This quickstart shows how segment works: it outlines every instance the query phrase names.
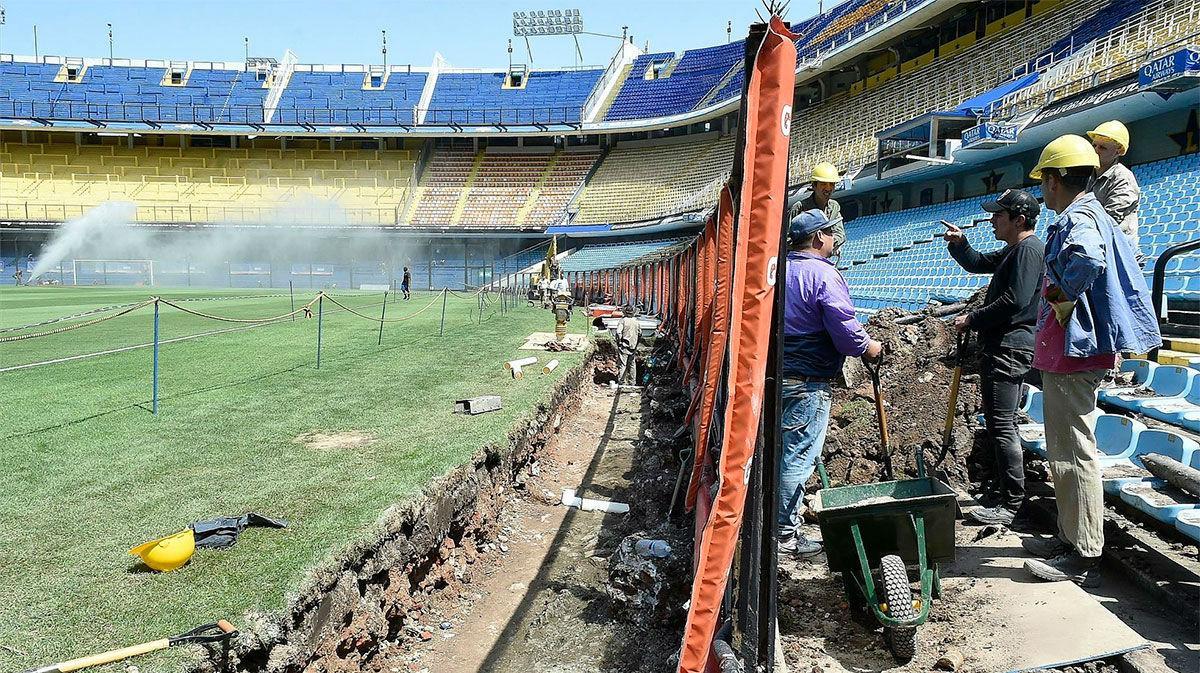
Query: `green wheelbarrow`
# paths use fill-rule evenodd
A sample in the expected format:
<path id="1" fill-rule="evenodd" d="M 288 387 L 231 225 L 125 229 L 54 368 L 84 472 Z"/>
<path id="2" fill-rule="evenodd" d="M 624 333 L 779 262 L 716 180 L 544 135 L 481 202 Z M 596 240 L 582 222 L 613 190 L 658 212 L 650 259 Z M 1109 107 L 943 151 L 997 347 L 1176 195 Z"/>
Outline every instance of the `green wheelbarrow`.
<path id="1" fill-rule="evenodd" d="M 897 660 L 906 661 L 913 657 L 917 648 L 917 628 L 927 620 L 932 600 L 941 594 L 939 565 L 954 560 L 955 549 L 954 526 L 957 508 L 955 491 L 942 482 L 926 475 L 922 452 L 918 447 L 917 463 L 918 478 L 832 488 L 823 465 L 817 465 L 823 488 L 817 492 L 819 507 L 817 514 L 830 571 L 841 573 L 850 606 L 872 615 L 883 625 L 885 640 Z M 915 567 L 920 583 L 920 597 L 914 597 L 908 571 L 910 565 Z"/>

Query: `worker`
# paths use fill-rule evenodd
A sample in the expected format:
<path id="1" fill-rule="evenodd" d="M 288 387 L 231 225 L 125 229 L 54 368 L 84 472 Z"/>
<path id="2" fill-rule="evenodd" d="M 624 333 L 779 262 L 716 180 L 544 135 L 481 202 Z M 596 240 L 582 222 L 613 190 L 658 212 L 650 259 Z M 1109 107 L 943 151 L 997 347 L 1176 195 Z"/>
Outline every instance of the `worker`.
<path id="1" fill-rule="evenodd" d="M 1022 383 L 1032 365 L 1034 329 L 1044 268 L 1044 245 L 1034 233 L 1040 209 L 1037 199 L 1023 190 L 1009 189 L 996 200 L 983 202 L 982 208 L 990 214 L 995 238 L 1006 245 L 999 250 L 982 254 L 973 248 L 960 228 L 948 222 L 945 238 L 950 255 L 969 273 L 993 274 L 981 308 L 955 317 L 954 326 L 959 333 L 973 331 L 979 334 L 982 403 L 987 431 L 993 442 L 995 479 L 983 498 L 985 506 L 970 511 L 965 516 L 979 524 L 1010 525 L 1024 498 L 1024 457 L 1018 434 L 1016 417 Z"/>
<path id="2" fill-rule="evenodd" d="M 23 271 L 20 267 L 19 262 L 14 265 L 15 269 L 12 276 L 15 280 L 15 284 L 18 286 L 22 285 L 23 279 Z"/>
<path id="3" fill-rule="evenodd" d="M 411 297 L 410 289 L 411 285 L 411 273 L 408 267 L 404 265 L 403 270 L 401 288 L 404 300 L 409 300 Z"/>
<path id="4" fill-rule="evenodd" d="M 781 431 L 783 447 L 779 468 L 779 499 L 777 537 L 780 552 L 805 557 L 821 552 L 822 544 L 808 539 L 800 530 L 805 484 L 811 476 L 822 451 L 831 408 L 832 382 L 840 376 L 846 355 L 874 360 L 882 353 L 882 344 L 870 338 L 857 319 L 846 282 L 831 261 L 836 245 L 835 226 L 821 209 L 810 209 L 799 214 L 790 221 L 784 306 L 784 340 Z"/>
<path id="5" fill-rule="evenodd" d="M 814 167 L 810 177 L 811 194 L 791 206 L 788 219 L 793 219 L 802 212 L 814 209 L 821 210 L 830 222 L 833 228 L 835 256 L 840 251 L 846 239 L 844 224 L 839 203 L 831 197 L 840 178 L 837 168 L 830 162 L 821 162 Z"/>
<path id="6" fill-rule="evenodd" d="M 570 295 L 570 284 L 565 278 L 560 275 L 554 280 L 550 282 L 550 290 L 555 297 L 562 295 Z"/>
<path id="7" fill-rule="evenodd" d="M 1129 241 L 1086 185 L 1101 162 L 1093 146 L 1080 135 L 1064 135 L 1047 144 L 1029 177 L 1041 181 L 1045 205 L 1058 215 L 1048 228 L 1045 249 L 1045 274 L 1035 336 L 1033 366 L 1042 372 L 1046 447 L 1057 507 L 1058 535 L 1047 539 L 1028 538 L 1021 541 L 1026 550 L 1047 560 L 1027 560 L 1024 567 L 1037 578 L 1052 581 L 1072 581 L 1088 588 L 1100 584 L 1099 563 L 1103 547 L 1104 506 L 1100 467 L 1094 431 L 1097 387 L 1107 371 L 1114 367 L 1117 353 L 1124 351 L 1143 353 L 1162 345 L 1149 291 Z"/>
<path id="8" fill-rule="evenodd" d="M 623 316 L 617 327 L 617 342 L 620 365 L 617 383 L 621 385 L 628 385 L 636 383 L 636 352 L 641 334 L 641 327 L 638 318 L 640 308 L 636 305 L 630 304 L 623 308 Z"/>
<path id="9" fill-rule="evenodd" d="M 549 276 L 540 277 L 538 284 L 538 290 L 542 308 L 549 308 L 551 303 L 550 282 Z"/>
<path id="10" fill-rule="evenodd" d="M 1127 153 L 1129 146 L 1129 134 L 1127 129 L 1120 121 L 1112 120 L 1103 123 L 1088 133 L 1099 159 L 1100 164 L 1089 181 L 1087 190 L 1094 194 L 1106 212 L 1116 223 L 1119 229 L 1129 240 L 1138 258 L 1139 265 L 1144 258 L 1139 249 L 1138 212 L 1140 197 L 1140 188 L 1132 171 L 1118 160 Z"/>

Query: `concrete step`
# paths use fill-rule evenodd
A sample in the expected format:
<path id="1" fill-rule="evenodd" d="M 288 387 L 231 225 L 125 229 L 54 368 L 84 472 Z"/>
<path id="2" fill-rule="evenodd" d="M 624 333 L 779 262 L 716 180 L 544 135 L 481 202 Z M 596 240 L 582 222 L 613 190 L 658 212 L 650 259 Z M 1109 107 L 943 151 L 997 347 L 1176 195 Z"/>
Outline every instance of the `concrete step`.
<path id="1" fill-rule="evenodd" d="M 1185 366 L 1200 369 L 1200 354 L 1164 348 L 1159 350 L 1158 357 L 1158 363 Z"/>
<path id="2" fill-rule="evenodd" d="M 1171 350 L 1200 354 L 1200 339 L 1189 337 L 1182 337 L 1170 336 L 1164 339 L 1164 347 Z"/>

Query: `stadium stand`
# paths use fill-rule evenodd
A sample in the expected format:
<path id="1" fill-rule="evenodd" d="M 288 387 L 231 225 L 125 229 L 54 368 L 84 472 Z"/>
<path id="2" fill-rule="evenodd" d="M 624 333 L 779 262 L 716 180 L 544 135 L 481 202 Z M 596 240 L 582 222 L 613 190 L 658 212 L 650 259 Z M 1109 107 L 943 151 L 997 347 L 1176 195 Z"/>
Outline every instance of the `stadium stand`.
<path id="1" fill-rule="evenodd" d="M 266 89 L 254 72 L 213 68 L 212 64 L 192 63 L 180 68 L 94 65 L 90 66 L 13 62 L 0 62 L 0 116 L 128 121 L 231 122 L 262 122 Z M 74 79 L 64 73 L 68 67 L 77 68 Z M 178 73 L 178 83 L 173 82 L 171 72 Z"/>
<path id="2" fill-rule="evenodd" d="M 435 150 L 427 165 L 417 188 L 410 216 L 406 215 L 405 221 L 417 221 L 431 225 L 449 225 L 457 222 L 465 205 L 465 197 L 473 176 L 478 167 L 476 154 L 471 150 L 452 147 Z"/>
<path id="3" fill-rule="evenodd" d="M 562 219 L 568 203 L 578 190 L 600 155 L 598 147 L 575 147 L 559 151 L 549 147 L 512 148 L 508 147 L 490 147 L 479 151 L 456 149 L 451 145 L 435 150 L 419 185 L 408 222 L 421 225 L 470 225 L 490 228 L 521 227 L 543 228 Z"/>
<path id="4" fill-rule="evenodd" d="M 80 215 L 84 211 L 106 201 L 130 201 L 138 205 L 137 218 L 139 222 L 256 222 L 286 218 L 304 222 L 306 206 L 317 206 L 316 218 L 344 218 L 352 224 L 395 224 L 397 210 L 404 202 L 413 173 L 417 153 L 407 150 L 318 149 L 319 141 L 308 141 L 310 147 L 282 149 L 127 146 L 114 144 L 84 145 L 51 141 L 43 142 L 0 142 L 0 175 L 4 175 L 0 198 L 0 217 L 7 220 L 59 221 Z"/>
<path id="5" fill-rule="evenodd" d="M 574 222 L 579 224 L 633 222 L 706 208 L 715 202 L 716 194 L 732 166 L 733 136 L 718 137 L 716 132 L 670 139 L 665 141 L 620 143 L 610 151 L 582 192 L 575 206 L 577 212 Z"/>
<path id="6" fill-rule="evenodd" d="M 281 95 L 274 120 L 283 123 L 327 123 L 414 124 L 413 112 L 420 98 L 427 76 L 424 72 L 411 72 L 390 68 L 377 81 L 377 85 L 372 80 L 375 75 L 360 66 L 348 71 L 346 66 L 327 66 L 297 65 Z"/>
<path id="7" fill-rule="evenodd" d="M 1053 91 L 1053 98 L 1062 98 L 1128 74 L 1127 68 L 1116 67 L 1153 49 L 1180 45 L 1180 41 L 1192 39 L 1200 29 L 1200 2 L 1193 0 L 1142 3 L 1135 0 L 1117 0 L 1085 22 L 1022 68 L 1014 71 L 1014 75 L 1034 70 L 1045 70 L 1036 83 L 1006 95 L 997 114 L 1003 116 L 1013 116 L 1042 104 Z"/>
<path id="8" fill-rule="evenodd" d="M 692 110 L 724 75 L 741 60 L 744 50 L 744 43 L 740 41 L 723 45 L 685 51 L 678 59 L 670 52 L 644 55 L 636 59 L 623 85 L 608 111 L 605 120 L 639 119 L 677 114 Z"/>
<path id="9" fill-rule="evenodd" d="M 522 124 L 578 122 L 583 104 L 603 73 L 603 69 L 587 68 L 574 70 L 531 71 L 525 74 L 520 86 L 514 86 L 507 72 L 464 72 L 444 71 L 439 73 L 425 117 L 425 123 L 448 124 Z"/>
<path id="10" fill-rule="evenodd" d="M 902 66 L 896 76 L 860 93 L 850 90 L 838 92 L 821 102 L 794 110 L 792 135 L 791 164 L 792 175 L 802 175 L 817 162 L 830 161 L 843 168 L 861 166 L 874 159 L 876 147 L 875 132 L 934 111 L 952 110 L 961 103 L 995 87 L 997 74 L 1018 71 L 1041 54 L 1051 51 L 1061 36 L 1083 31 L 1083 38 L 1094 33 L 1087 26 L 1101 20 L 1109 6 L 1086 0 L 1063 0 L 1054 10 L 1037 14 L 1010 28 L 986 36 L 971 48 L 950 55 L 932 59 L 927 65 Z M 1141 30 L 1153 33 L 1160 29 L 1194 20 L 1197 0 L 1151 0 L 1143 10 L 1120 21 L 1117 30 Z"/>
<path id="11" fill-rule="evenodd" d="M 594 244 L 584 246 L 574 251 L 561 263 L 560 268 L 565 273 L 572 272 L 592 271 L 618 267 L 657 251 L 665 249 L 679 242 L 680 239 L 674 238 L 626 243 Z"/>

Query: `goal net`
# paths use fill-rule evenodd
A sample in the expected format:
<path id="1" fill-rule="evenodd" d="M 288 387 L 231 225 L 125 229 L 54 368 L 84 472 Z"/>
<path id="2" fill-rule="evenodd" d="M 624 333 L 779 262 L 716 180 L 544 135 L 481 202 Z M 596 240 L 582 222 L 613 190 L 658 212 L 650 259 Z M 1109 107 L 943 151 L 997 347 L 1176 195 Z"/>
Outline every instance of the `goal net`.
<path id="1" fill-rule="evenodd" d="M 91 259 L 74 259 L 72 263 L 72 281 L 74 285 L 106 285 L 151 286 L 155 285 L 155 264 L 153 260 Z"/>

